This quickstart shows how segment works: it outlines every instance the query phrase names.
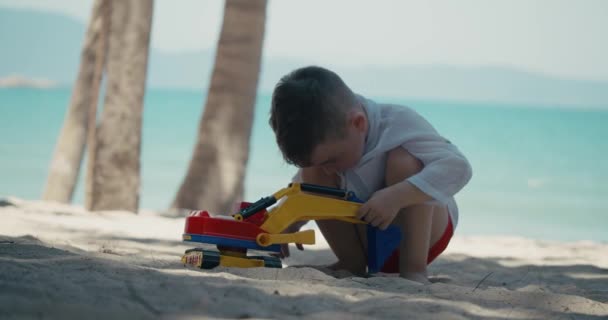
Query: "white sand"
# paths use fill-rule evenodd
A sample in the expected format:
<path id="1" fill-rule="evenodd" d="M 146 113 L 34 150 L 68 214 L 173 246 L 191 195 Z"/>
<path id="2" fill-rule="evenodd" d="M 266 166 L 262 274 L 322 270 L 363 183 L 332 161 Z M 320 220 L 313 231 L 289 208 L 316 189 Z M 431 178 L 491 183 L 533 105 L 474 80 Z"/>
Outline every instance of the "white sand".
<path id="1" fill-rule="evenodd" d="M 230 269 L 200 270 L 183 267 L 179 259 L 184 250 L 194 245 L 180 242 L 184 220 L 145 212 L 138 215 L 121 212 L 90 213 L 78 207 L 10 199 L 0 204 L 0 319 L 23 318 L 193 318 L 259 318 L 366 319 L 370 318 L 459 319 L 481 318 L 502 319 L 608 319 L 608 245 L 588 242 L 566 243 L 539 241 L 520 238 L 474 237 L 455 237 L 447 251 L 430 268 L 434 284 L 425 286 L 395 277 L 356 278 L 337 272 L 336 278 L 312 268 L 254 269 Z M 328 264 L 335 260 L 323 241 L 319 244 L 302 252 L 292 249 L 293 256 L 284 262 L 289 265 L 308 264 Z"/>

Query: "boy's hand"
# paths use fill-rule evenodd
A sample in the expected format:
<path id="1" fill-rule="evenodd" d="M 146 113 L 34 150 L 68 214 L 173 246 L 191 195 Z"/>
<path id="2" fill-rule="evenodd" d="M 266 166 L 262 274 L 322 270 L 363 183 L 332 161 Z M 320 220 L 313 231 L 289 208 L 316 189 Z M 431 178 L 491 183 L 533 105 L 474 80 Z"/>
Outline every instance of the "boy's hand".
<path id="1" fill-rule="evenodd" d="M 392 222 L 401 208 L 400 197 L 404 197 L 403 196 L 396 187 L 398 185 L 394 185 L 380 190 L 374 193 L 369 200 L 360 207 L 357 217 L 367 222 L 373 226 L 385 230 Z"/>

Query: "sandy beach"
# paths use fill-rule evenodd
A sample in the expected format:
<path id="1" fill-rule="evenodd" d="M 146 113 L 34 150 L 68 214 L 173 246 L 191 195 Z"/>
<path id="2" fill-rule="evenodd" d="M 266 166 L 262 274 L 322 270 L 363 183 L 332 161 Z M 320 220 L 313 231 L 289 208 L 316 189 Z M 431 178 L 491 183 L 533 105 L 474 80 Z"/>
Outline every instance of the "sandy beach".
<path id="1" fill-rule="evenodd" d="M 321 236 L 317 234 L 318 244 L 303 251 L 292 250 L 292 256 L 283 262 L 288 266 L 281 269 L 242 269 L 222 268 L 206 270 L 186 268 L 180 262 L 181 253 L 194 245 L 181 242 L 183 219 L 145 211 L 137 215 L 126 212 L 88 212 L 80 207 L 10 198 L 0 201 L 0 318 L 4 319 L 29 318 L 166 318 L 177 319 L 218 318 L 397 319 L 604 319 L 608 318 L 608 244 L 588 242 L 552 242 L 513 237 L 455 237 L 447 251 L 429 268 L 433 285 L 423 285 L 391 276 L 353 277 L 344 272 L 331 273 L 313 268 L 296 266 L 310 264 L 323 265 L 335 260 Z"/>

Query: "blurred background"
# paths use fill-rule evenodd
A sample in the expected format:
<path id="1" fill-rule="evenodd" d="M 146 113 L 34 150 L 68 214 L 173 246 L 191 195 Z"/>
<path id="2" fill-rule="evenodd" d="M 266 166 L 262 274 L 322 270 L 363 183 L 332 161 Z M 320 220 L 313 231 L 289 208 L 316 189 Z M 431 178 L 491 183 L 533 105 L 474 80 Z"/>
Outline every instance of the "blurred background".
<path id="1" fill-rule="evenodd" d="M 409 105 L 428 119 L 438 131 L 459 147 L 473 165 L 474 178 L 457 196 L 461 214 L 457 233 L 463 235 L 517 235 L 540 239 L 608 241 L 608 37 L 608 1 L 480 1 L 318 1 L 269 1 L 266 8 L 264 39 L 247 168 L 244 180 L 244 199 L 253 201 L 270 194 L 289 183 L 296 169 L 284 164 L 268 122 L 271 90 L 281 76 L 298 67 L 316 64 L 337 72 L 356 92 L 379 101 Z M 40 200 L 44 189 L 54 151 L 68 109 L 79 68 L 83 44 L 93 6 L 92 0 L 0 0 L 0 179 L 0 195 Z M 189 167 L 207 95 L 224 15 L 224 1 L 180 1 L 158 0 L 154 2 L 142 121 L 140 208 L 162 211 L 170 207 Z M 72 203 L 84 204 L 84 176 L 82 168 Z"/>

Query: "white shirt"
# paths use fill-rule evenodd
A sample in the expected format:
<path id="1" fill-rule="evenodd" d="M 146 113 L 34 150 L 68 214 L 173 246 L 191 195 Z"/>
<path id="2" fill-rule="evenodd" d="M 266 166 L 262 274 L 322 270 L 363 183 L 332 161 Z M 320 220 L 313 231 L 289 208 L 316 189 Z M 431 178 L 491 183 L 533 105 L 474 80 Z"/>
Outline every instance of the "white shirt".
<path id="1" fill-rule="evenodd" d="M 386 169 L 386 160 L 389 151 L 400 146 L 404 148 L 423 163 L 424 167 L 420 172 L 408 178 L 409 182 L 434 199 L 433 203 L 439 203 L 447 206 L 454 228 L 458 222 L 458 208 L 453 196 L 467 184 L 472 175 L 472 170 L 468 161 L 455 145 L 443 137 L 420 115 L 409 107 L 389 104 L 378 104 L 371 100 L 359 96 L 367 115 L 369 126 L 363 155 L 356 167 L 339 174 L 341 178 L 341 188 L 354 191 L 359 199 L 366 201 L 377 191 L 385 187 L 384 181 Z M 301 182 L 301 175 L 299 170 L 293 180 Z"/>

